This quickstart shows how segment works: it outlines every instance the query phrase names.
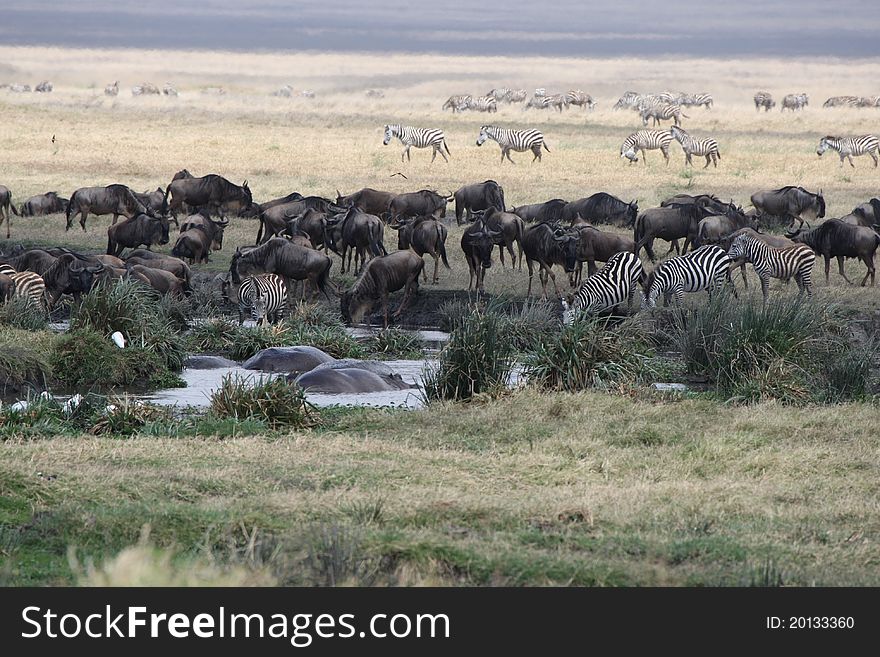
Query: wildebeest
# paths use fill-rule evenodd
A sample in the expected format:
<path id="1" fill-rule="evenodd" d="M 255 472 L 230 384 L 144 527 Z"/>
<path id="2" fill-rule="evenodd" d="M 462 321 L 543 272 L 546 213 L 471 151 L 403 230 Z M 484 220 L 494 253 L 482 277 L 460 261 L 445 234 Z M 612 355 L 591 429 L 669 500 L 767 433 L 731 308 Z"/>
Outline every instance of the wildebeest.
<path id="1" fill-rule="evenodd" d="M 321 291 L 329 300 L 330 296 L 327 288 L 332 259 L 316 250 L 294 244 L 283 238 L 272 238 L 263 244 L 244 252 L 239 248 L 233 256 L 230 267 L 237 268 L 239 275 L 245 276 L 257 273 L 274 273 L 284 278 L 288 290 L 289 302 L 293 292 L 293 282 L 308 280 L 315 296 Z"/>
<path id="2" fill-rule="evenodd" d="M 249 207 L 253 203 L 252 195 L 246 180 L 239 186 L 216 174 L 210 174 L 202 177 L 180 178 L 172 181 L 166 188 L 162 207 L 162 214 L 169 214 L 176 219 L 177 210 L 184 204 L 193 207 L 205 207 L 222 214 L 228 212 L 237 213 Z"/>
<path id="3" fill-rule="evenodd" d="M 139 264 L 131 265 L 127 264 L 126 269 L 130 277 L 135 280 L 138 280 L 164 295 L 169 295 L 177 297 L 183 296 L 185 291 L 185 284 L 172 273 L 163 269 L 151 267 Z"/>
<path id="4" fill-rule="evenodd" d="M 513 269 L 519 260 L 519 269 L 522 269 L 522 259 L 524 222 L 518 215 L 497 210 L 493 207 L 485 211 L 482 215 L 484 225 L 496 235 L 493 239 L 494 243 L 499 246 L 499 256 L 502 266 L 504 266 L 504 248 L 510 255 Z M 515 242 L 518 246 L 518 258 L 513 249 Z"/>
<path id="5" fill-rule="evenodd" d="M 592 276 L 597 271 L 596 262 L 607 262 L 614 254 L 625 251 L 635 252 L 635 243 L 631 238 L 600 230 L 586 222 L 579 221 L 579 214 L 571 227 L 578 231 L 579 235 L 577 246 L 577 262 L 573 282 L 575 286 L 581 283 L 583 262 L 587 262 L 588 268 L 588 276 Z"/>
<path id="6" fill-rule="evenodd" d="M 699 222 L 708 213 L 706 209 L 694 204 L 675 204 L 664 207 L 650 209 L 638 215 L 634 228 L 634 240 L 636 244 L 635 254 L 638 256 L 643 246 L 652 262 L 656 262 L 656 257 L 653 250 L 653 242 L 655 238 L 660 238 L 671 242 L 670 251 L 673 247 L 678 252 L 678 239 L 684 239 L 685 241 L 680 253 L 686 253 L 689 244 L 693 244 L 696 238 Z"/>
<path id="7" fill-rule="evenodd" d="M 87 293 L 91 290 L 95 275 L 99 274 L 104 269 L 104 265 L 84 266 L 78 262 L 76 256 L 72 254 L 63 254 L 54 261 L 48 269 L 41 273 L 45 284 L 46 302 L 47 308 L 51 310 L 63 294 L 72 294 L 75 300 L 79 300 L 82 294 Z"/>
<path id="8" fill-rule="evenodd" d="M 510 212 L 520 217 L 524 222 L 531 223 L 543 222 L 553 224 L 557 224 L 561 221 L 564 209 L 568 202 L 562 199 L 551 199 L 551 200 L 541 203 L 518 206 L 511 209 Z"/>
<path id="9" fill-rule="evenodd" d="M 383 243 L 384 239 L 383 223 L 377 216 L 363 212 L 356 206 L 352 206 L 340 220 L 341 242 L 337 246 L 341 251 L 342 265 L 341 270 L 343 274 L 346 270 L 346 255 L 348 259 L 348 268 L 351 272 L 353 256 L 355 269 L 357 268 L 359 259 L 361 268 L 367 260 L 367 252 L 371 258 L 387 254 Z"/>
<path id="10" fill-rule="evenodd" d="M 492 207 L 500 211 L 505 211 L 505 205 L 503 188 L 494 180 L 486 180 L 485 182 L 472 184 L 463 186 L 454 193 L 456 221 L 458 225 L 462 225 L 462 214 L 466 214 L 466 221 L 471 221 L 473 211 L 484 211 Z"/>
<path id="11" fill-rule="evenodd" d="M 577 262 L 577 246 L 579 239 L 578 231 L 566 230 L 541 222 L 529 227 L 523 235 L 523 248 L 529 273 L 529 284 L 527 293 L 530 297 L 534 267 L 533 262 L 539 263 L 539 276 L 542 286 L 542 298 L 546 298 L 548 277 L 552 279 L 557 298 L 560 294 L 552 268 L 556 264 L 562 265 L 572 282 Z"/>
<path id="12" fill-rule="evenodd" d="M 349 290 L 341 296 L 341 312 L 345 321 L 354 324 L 360 323 L 367 312 L 371 310 L 377 300 L 381 301 L 384 325 L 388 326 L 388 294 L 404 288 L 404 296 L 393 318 L 399 318 L 413 294 L 418 294 L 418 279 L 424 268 L 424 262 L 421 256 L 408 249 L 374 258 L 367 263 L 362 273 Z"/>
<path id="13" fill-rule="evenodd" d="M 272 237 L 280 235 L 286 228 L 289 221 L 303 214 L 310 209 L 317 211 L 323 214 L 345 212 L 348 208 L 341 208 L 328 199 L 316 196 L 309 196 L 289 201 L 281 202 L 266 208 L 259 213 L 260 225 L 257 235 L 256 244 L 263 243 Z"/>
<path id="14" fill-rule="evenodd" d="M 137 264 L 146 266 L 151 268 L 164 270 L 173 274 L 183 282 L 185 290 L 189 290 L 191 281 L 191 271 L 186 262 L 179 258 L 171 256 L 160 254 L 145 250 L 137 249 L 129 254 L 125 259 L 125 264 L 135 265 Z"/>
<path id="15" fill-rule="evenodd" d="M 348 195 L 343 196 L 337 188 L 337 198 L 335 204 L 340 207 L 346 209 L 352 206 L 358 206 L 364 213 L 375 215 L 385 219 L 389 211 L 390 205 L 395 196 L 394 193 L 377 190 L 370 188 L 365 188 Z"/>
<path id="16" fill-rule="evenodd" d="M 740 208 L 729 208 L 724 214 L 716 214 L 708 216 L 701 220 L 698 226 L 696 246 L 701 246 L 707 244 L 717 244 L 726 236 L 742 228 L 748 227 L 757 230 L 759 222 L 755 216 L 743 214 Z"/>
<path id="17" fill-rule="evenodd" d="M 33 196 L 24 201 L 19 209 L 20 216 L 36 216 L 47 215 L 57 213 L 66 213 L 69 200 L 58 196 L 55 191 Z"/>
<path id="18" fill-rule="evenodd" d="M 464 230 L 461 240 L 461 246 L 468 264 L 470 277 L 468 290 L 476 289 L 480 292 L 484 292 L 484 282 L 485 270 L 492 266 L 491 257 L 495 239 L 499 234 L 484 225 L 481 217 Z"/>
<path id="19" fill-rule="evenodd" d="M 824 256 L 826 285 L 829 281 L 830 259 L 835 256 L 838 261 L 840 275 L 849 283 L 852 284 L 844 272 L 844 258 L 860 258 L 865 264 L 868 270 L 860 285 L 864 287 L 870 275 L 872 287 L 875 282 L 875 274 L 874 257 L 880 241 L 880 236 L 871 228 L 850 225 L 837 219 L 829 219 L 813 230 L 804 230 L 805 221 L 801 220 L 797 230 L 787 232 L 786 236 L 794 241 L 808 245 L 819 255 Z"/>
<path id="20" fill-rule="evenodd" d="M 331 244 L 328 235 L 326 214 L 312 208 L 308 208 L 304 213 L 294 218 L 287 221 L 286 227 L 283 233 L 294 239 L 298 234 L 307 236 L 313 248 L 318 248 L 323 247 L 325 253 Z"/>
<path id="21" fill-rule="evenodd" d="M 159 186 L 157 189 L 151 192 L 149 191 L 142 193 L 135 192 L 132 190 L 135 197 L 147 208 L 155 215 L 161 213 L 164 200 L 164 192 Z"/>
<path id="22" fill-rule="evenodd" d="M 8 264 L 18 272 L 30 271 L 41 275 L 51 267 L 55 262 L 57 258 L 53 255 L 42 249 L 29 249 L 14 256 L 10 256 L 0 257 L 0 264 Z"/>
<path id="23" fill-rule="evenodd" d="M 200 215 L 191 215 L 181 227 L 182 231 L 178 237 L 172 250 L 172 255 L 176 257 L 189 260 L 190 265 L 196 262 L 208 262 L 209 251 L 221 249 L 224 229 L 228 226 L 228 220 L 218 221 L 207 219 Z M 188 227 L 187 222 L 191 222 Z"/>
<path id="24" fill-rule="evenodd" d="M 446 206 L 453 196 L 445 197 L 433 191 L 426 190 L 399 194 L 393 199 L 389 206 L 390 219 L 393 221 L 398 220 L 402 217 L 431 216 L 438 219 L 446 216 Z"/>
<path id="25" fill-rule="evenodd" d="M 841 221 L 855 225 L 869 227 L 874 229 L 880 232 L 880 221 L 877 220 L 880 218 L 880 199 L 873 198 L 869 202 L 860 204 L 853 209 L 850 214 L 840 217 Z"/>
<path id="26" fill-rule="evenodd" d="M 131 218 L 140 214 L 153 215 L 134 195 L 131 189 L 122 184 L 112 184 L 105 187 L 90 187 L 77 189 L 72 195 L 68 204 L 66 212 L 66 230 L 69 230 L 75 217 L 80 214 L 80 224 L 84 232 L 87 216 L 91 213 L 97 215 L 113 214 L 112 224 L 116 223 L 120 215 Z"/>
<path id="27" fill-rule="evenodd" d="M 445 248 L 445 242 L 447 238 L 447 229 L 442 223 L 430 217 L 418 217 L 412 220 L 396 224 L 391 224 L 392 228 L 398 230 L 398 249 L 411 249 L 421 257 L 427 253 L 433 257 L 435 262 L 432 284 L 439 283 L 438 272 L 439 262 L 441 258 L 445 267 L 450 270 Z M 423 269 L 424 278 L 427 283 L 427 272 Z"/>
<path id="28" fill-rule="evenodd" d="M 167 219 L 159 217 L 153 217 L 143 214 L 108 227 L 108 239 L 107 254 L 119 257 L 125 248 L 135 249 L 143 244 L 148 248 L 154 244 L 163 245 L 169 242 L 169 223 Z"/>
<path id="29" fill-rule="evenodd" d="M 722 214 L 731 209 L 740 210 L 732 202 L 726 203 L 717 198 L 716 196 L 707 194 L 692 195 L 684 194 L 678 194 L 661 202 L 660 207 L 666 207 L 670 205 L 693 204 L 706 208 L 716 214 Z"/>
<path id="30" fill-rule="evenodd" d="M 809 192 L 802 187 L 792 186 L 786 186 L 779 189 L 756 192 L 751 197 L 751 202 L 760 215 L 767 215 L 788 224 L 793 217 L 808 221 L 825 216 L 825 201 L 821 190 L 816 194 Z"/>
<path id="31" fill-rule="evenodd" d="M 616 224 L 620 226 L 633 226 L 638 214 L 638 203 L 634 200 L 629 204 L 606 192 L 599 192 L 590 196 L 569 203 L 562 209 L 562 221 L 572 224 L 578 215 L 584 220 L 590 223 L 603 223 Z"/>
<path id="32" fill-rule="evenodd" d="M 7 239 L 10 239 L 10 225 L 11 227 L 10 209 L 15 216 L 20 214 L 11 201 L 11 192 L 7 187 L 0 185 L 0 225 L 2 225 L 5 220 L 7 227 Z"/>

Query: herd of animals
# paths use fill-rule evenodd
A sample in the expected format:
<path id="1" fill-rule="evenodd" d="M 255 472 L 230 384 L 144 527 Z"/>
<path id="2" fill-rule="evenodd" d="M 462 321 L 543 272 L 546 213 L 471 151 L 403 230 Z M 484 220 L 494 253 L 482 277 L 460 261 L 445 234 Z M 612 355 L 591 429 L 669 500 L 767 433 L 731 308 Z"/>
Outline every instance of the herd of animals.
<path id="1" fill-rule="evenodd" d="M 18 249 L 0 256 L 0 298 L 22 297 L 50 311 L 65 293 L 79 297 L 103 279 L 130 278 L 165 294 L 184 295 L 191 289 L 191 265 L 207 262 L 210 254 L 222 249 L 224 230 L 231 220 L 257 219 L 258 227 L 253 246 L 236 248 L 227 275 L 219 277 L 225 296 L 238 304 L 240 321 L 248 314 L 260 323 L 280 319 L 293 297 L 295 284 L 302 280 L 302 295 L 340 295 L 343 318 L 359 324 L 379 301 L 385 326 L 388 322 L 389 293 L 405 290 L 395 315 L 399 318 L 418 289 L 419 278 L 428 279 L 423 255 L 434 258 L 432 283 L 438 283 L 440 261 L 448 269 L 446 204 L 454 203 L 456 225 L 464 225 L 460 245 L 470 276 L 468 290 L 482 293 L 496 245 L 503 268 L 507 252 L 512 268 L 526 260 L 530 295 L 536 270 L 546 299 L 551 281 L 557 297 L 562 297 L 553 267 L 562 267 L 576 293 L 563 302 L 567 322 L 578 314 L 604 313 L 632 300 L 641 285 L 642 306 L 652 307 L 660 300 L 680 302 L 684 293 L 733 287 L 731 269 L 738 266 L 747 287 L 745 265 L 749 262 L 760 279 L 765 302 L 770 278 L 795 279 L 800 294 L 811 294 L 811 270 L 818 254 L 824 258 L 827 283 L 831 258 L 836 258 L 844 280 L 844 258 L 860 258 L 868 269 L 860 284 L 874 283 L 874 256 L 880 241 L 880 199 L 872 198 L 839 219 L 829 219 L 813 229 L 809 222 L 826 217 L 824 196 L 794 185 L 756 193 L 748 211 L 710 195 L 677 195 L 641 213 L 636 202 L 626 202 L 603 191 L 571 202 L 560 199 L 508 208 L 501 185 L 492 180 L 465 185 L 447 196 L 427 189 L 399 194 L 367 188 L 334 199 L 294 194 L 256 204 L 246 181 L 240 186 L 214 173 L 199 178 L 182 169 L 163 190 L 140 194 L 121 184 L 76 189 L 67 200 L 51 193 L 28 199 L 17 210 L 6 187 L 0 186 L 0 222 L 8 220 L 9 212 L 32 216 L 63 212 L 68 230 L 77 218 L 84 231 L 89 215 L 113 215 L 106 254 L 82 254 L 63 248 Z M 341 259 L 340 271 L 358 275 L 348 290 L 338 290 L 330 280 L 333 253 Z M 643 248 L 651 263 L 658 261 L 653 246 L 656 238 L 669 242 L 668 257 L 647 274 L 639 257 Z M 389 254 L 384 244 L 385 228 L 398 232 L 398 250 Z M 170 223 L 179 229 L 169 256 L 150 249 L 171 242 Z M 632 238 L 596 227 L 605 224 L 632 228 Z M 760 232 L 760 226 L 789 226 L 785 237 Z"/>

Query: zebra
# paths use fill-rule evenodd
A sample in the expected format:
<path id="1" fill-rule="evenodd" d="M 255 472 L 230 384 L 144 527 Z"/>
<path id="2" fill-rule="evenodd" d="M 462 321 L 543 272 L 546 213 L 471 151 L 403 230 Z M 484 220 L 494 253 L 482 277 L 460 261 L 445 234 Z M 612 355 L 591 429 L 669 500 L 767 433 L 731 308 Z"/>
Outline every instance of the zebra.
<path id="1" fill-rule="evenodd" d="M 569 90 L 565 95 L 566 104 L 579 106 L 591 110 L 595 107 L 596 104 L 591 96 L 580 90 Z"/>
<path id="2" fill-rule="evenodd" d="M 655 307 L 657 298 L 662 294 L 666 305 L 672 297 L 676 304 L 681 304 L 684 292 L 695 292 L 707 290 L 711 296 L 714 290 L 719 289 L 727 283 L 736 295 L 730 276 L 731 258 L 721 247 L 714 245 L 705 245 L 685 255 L 677 256 L 663 262 L 654 269 L 648 277 L 645 287 L 644 305 L 649 308 Z"/>
<path id="3" fill-rule="evenodd" d="M 845 157 L 854 169 L 853 156 L 870 155 L 876 168 L 878 164 L 878 155 L 880 155 L 880 143 L 875 135 L 862 135 L 864 136 L 846 137 L 825 136 L 821 139 L 816 154 L 820 156 L 828 149 L 832 149 L 838 152 L 840 159 L 840 165 L 842 168 Z"/>
<path id="4" fill-rule="evenodd" d="M 734 239 L 728 252 L 729 258 L 735 262 L 751 262 L 756 273 L 760 277 L 764 302 L 768 297 L 768 286 L 770 277 L 787 280 L 794 276 L 799 289 L 799 297 L 805 292 L 811 297 L 811 277 L 816 255 L 810 247 L 804 244 L 783 248 L 775 248 L 752 236 L 743 233 Z"/>
<path id="5" fill-rule="evenodd" d="M 808 103 L 809 99 L 807 93 L 801 93 L 797 94 L 789 94 L 784 97 L 782 101 L 781 110 L 779 111 L 783 112 L 787 109 L 791 110 L 792 112 L 803 109 Z"/>
<path id="6" fill-rule="evenodd" d="M 539 98 L 546 96 L 546 89 L 544 88 L 536 88 L 534 91 L 534 97 Z"/>
<path id="7" fill-rule="evenodd" d="M 563 320 L 566 325 L 571 325 L 579 314 L 591 315 L 613 309 L 626 300 L 630 308 L 638 285 L 645 277 L 644 270 L 638 257 L 631 252 L 625 251 L 612 255 L 602 269 L 588 278 L 573 297 L 570 305 L 562 299 Z"/>
<path id="8" fill-rule="evenodd" d="M 614 110 L 634 107 L 640 98 L 641 97 L 639 93 L 634 91 L 627 91 L 621 96 L 612 108 Z"/>
<path id="9" fill-rule="evenodd" d="M 104 90 L 104 94 L 108 96 L 117 96 L 119 92 L 119 82 L 115 81 L 111 84 L 106 85 Z"/>
<path id="10" fill-rule="evenodd" d="M 756 111 L 759 111 L 762 106 L 766 112 L 776 105 L 775 101 L 772 99 L 772 95 L 768 92 L 760 91 L 754 95 L 754 100 Z"/>
<path id="11" fill-rule="evenodd" d="M 179 95 L 177 90 L 174 86 L 167 82 L 166 82 L 162 90 L 163 94 L 170 97 L 176 97 Z"/>
<path id="12" fill-rule="evenodd" d="M 663 155 L 667 165 L 669 164 L 669 146 L 673 139 L 671 132 L 665 130 L 661 131 L 653 130 L 640 130 L 630 135 L 626 138 L 621 146 L 620 153 L 621 157 L 626 157 L 632 163 L 638 161 L 637 151 L 642 151 L 643 162 L 647 163 L 645 157 L 647 150 L 659 149 Z"/>
<path id="13" fill-rule="evenodd" d="M 498 102 L 505 102 L 510 103 L 523 102 L 527 96 L 527 91 L 524 89 L 512 89 L 504 87 L 490 90 L 486 95 L 488 97 L 493 97 Z"/>
<path id="14" fill-rule="evenodd" d="M 717 142 L 714 138 L 696 139 L 679 126 L 673 125 L 670 129 L 670 133 L 681 145 L 686 157 L 686 165 L 693 165 L 692 160 L 692 155 L 705 156 L 706 160 L 705 169 L 709 166 L 710 161 L 717 169 L 717 162 L 721 157 Z"/>
<path id="15" fill-rule="evenodd" d="M 681 117 L 690 118 L 689 116 L 683 113 L 680 106 L 676 104 L 664 104 L 660 105 L 655 105 L 640 109 L 640 115 L 643 125 L 647 126 L 649 117 L 653 119 L 653 125 L 658 125 L 664 120 L 672 119 L 676 126 L 681 125 Z"/>
<path id="16" fill-rule="evenodd" d="M 238 290 L 239 324 L 243 323 L 245 313 L 249 314 L 259 326 L 266 322 L 275 323 L 281 320 L 287 308 L 288 291 L 284 278 L 272 273 L 246 277 L 241 283 Z"/>
<path id="17" fill-rule="evenodd" d="M 457 95 L 453 95 L 449 97 L 440 110 L 444 111 L 448 108 L 452 109 L 453 114 L 468 109 L 472 96 L 465 94 L 461 94 Z"/>
<path id="18" fill-rule="evenodd" d="M 482 96 L 478 97 L 469 97 L 467 109 L 482 112 L 486 112 L 490 113 L 497 112 L 497 103 L 495 98 L 491 96 Z"/>
<path id="19" fill-rule="evenodd" d="M 697 93 L 699 94 L 685 95 L 680 103 L 689 106 L 697 106 L 695 107 L 703 106 L 707 109 L 713 106 L 714 100 L 711 94 L 705 93 Z"/>
<path id="20" fill-rule="evenodd" d="M 546 97 L 538 97 L 536 96 L 529 99 L 522 107 L 522 111 L 526 111 L 531 108 L 540 109 L 548 109 L 549 107 Z"/>
<path id="21" fill-rule="evenodd" d="M 3 268 L 0 272 L 8 275 L 14 284 L 14 290 L 13 297 L 18 297 L 25 298 L 27 302 L 44 310 L 46 309 L 46 295 L 45 284 L 42 276 L 30 271 L 7 273 L 9 269 Z"/>
<path id="22" fill-rule="evenodd" d="M 446 143 L 443 131 L 438 129 L 419 128 L 397 124 L 384 125 L 384 135 L 383 144 L 388 145 L 392 138 L 397 137 L 405 146 L 401 158 L 402 162 L 405 156 L 411 162 L 410 149 L 413 145 L 418 148 L 433 147 L 431 163 L 435 160 L 438 153 L 448 162 L 446 155 L 442 152 L 441 147 L 445 148 L 447 153 L 451 154 Z"/>
<path id="23" fill-rule="evenodd" d="M 872 102 L 870 98 L 859 97 L 855 96 L 837 96 L 828 98 L 823 105 L 824 108 L 835 107 L 848 107 L 857 108 L 871 106 Z"/>
<path id="24" fill-rule="evenodd" d="M 527 91 L 524 89 L 517 89 L 515 90 L 511 90 L 507 98 L 507 103 L 520 103 L 525 101 L 527 97 Z"/>
<path id="25" fill-rule="evenodd" d="M 541 161 L 542 157 L 541 147 L 550 152 L 542 133 L 536 129 L 516 130 L 486 125 L 481 128 L 475 145 L 480 146 L 490 138 L 497 142 L 501 149 L 501 164 L 506 156 L 511 163 L 515 164 L 510 157 L 510 151 L 523 152 L 530 149 L 534 156 L 532 162 L 536 160 Z"/>

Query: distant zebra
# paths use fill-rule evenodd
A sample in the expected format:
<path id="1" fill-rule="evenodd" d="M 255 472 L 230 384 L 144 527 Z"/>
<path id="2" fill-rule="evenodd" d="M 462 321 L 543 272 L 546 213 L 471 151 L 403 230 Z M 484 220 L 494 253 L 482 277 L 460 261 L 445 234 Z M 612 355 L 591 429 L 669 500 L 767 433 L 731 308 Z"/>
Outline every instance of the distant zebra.
<path id="1" fill-rule="evenodd" d="M 104 94 L 108 96 L 117 96 L 119 92 L 119 82 L 115 81 L 114 83 L 106 85 L 104 90 Z"/>
<path id="2" fill-rule="evenodd" d="M 447 153 L 451 154 L 446 144 L 443 131 L 438 129 L 410 127 L 397 124 L 384 125 L 384 135 L 383 144 L 388 145 L 393 138 L 397 137 L 405 146 L 401 158 L 403 162 L 404 155 L 411 162 L 410 147 L 422 148 L 433 147 L 431 163 L 435 160 L 437 153 L 441 154 L 444 160 L 448 162 L 446 155 L 442 152 L 441 147 L 445 149 Z"/>
<path id="3" fill-rule="evenodd" d="M 249 314 L 259 326 L 268 322 L 273 324 L 281 320 L 287 308 L 287 286 L 281 276 L 272 273 L 246 277 L 241 283 L 238 292 L 239 324 L 243 323 L 245 313 Z"/>
<path id="4" fill-rule="evenodd" d="M 801 93 L 797 94 L 788 94 L 782 99 L 781 112 L 783 112 L 787 109 L 791 110 L 792 112 L 803 109 L 808 103 L 809 99 L 807 93 Z"/>
<path id="5" fill-rule="evenodd" d="M 756 111 L 759 111 L 762 106 L 766 112 L 776 105 L 775 101 L 772 99 L 772 95 L 768 92 L 760 91 L 754 95 L 754 100 Z"/>
<path id="6" fill-rule="evenodd" d="M 531 98 L 523 105 L 522 110 L 525 111 L 531 108 L 540 109 L 548 109 L 549 105 L 546 101 L 546 97 L 539 97 L 535 96 Z"/>
<path id="7" fill-rule="evenodd" d="M 527 95 L 527 91 L 524 89 L 518 89 L 514 90 L 511 90 L 507 98 L 507 102 L 512 103 L 520 103 L 526 100 Z"/>
<path id="8" fill-rule="evenodd" d="M 475 111 L 492 113 L 497 111 L 497 102 L 495 98 L 491 96 L 482 96 L 478 97 L 470 97 L 467 105 L 467 109 Z"/>
<path id="9" fill-rule="evenodd" d="M 494 98 L 497 102 L 515 103 L 518 102 L 523 102 L 527 96 L 527 91 L 523 89 L 496 88 L 489 91 L 486 96 Z"/>
<path id="10" fill-rule="evenodd" d="M 536 88 L 534 91 L 534 96 L 539 98 L 542 97 L 546 96 L 546 89 L 544 88 Z"/>
<path id="11" fill-rule="evenodd" d="M 178 93 L 177 89 L 172 85 L 170 83 L 166 82 L 162 90 L 163 94 L 170 97 L 177 97 Z"/>
<path id="12" fill-rule="evenodd" d="M 569 105 L 573 105 L 586 108 L 587 109 L 592 110 L 596 104 L 591 96 L 580 90 L 570 90 L 565 94 L 566 104 Z"/>
<path id="13" fill-rule="evenodd" d="M 765 303 L 768 297 L 768 286 L 770 277 L 787 280 L 794 276 L 799 289 L 799 296 L 805 292 L 811 297 L 811 276 L 816 255 L 808 245 L 800 244 L 785 248 L 775 248 L 749 235 L 743 234 L 734 239 L 728 253 L 731 261 L 751 262 L 761 281 L 762 291 Z"/>
<path id="14" fill-rule="evenodd" d="M 817 155 L 821 156 L 826 150 L 831 149 L 838 152 L 840 159 L 840 165 L 842 168 L 845 157 L 854 169 L 853 156 L 870 155 L 876 168 L 878 164 L 878 155 L 880 155 L 880 143 L 875 135 L 862 135 L 864 136 L 846 137 L 825 136 L 821 139 L 817 151 Z"/>
<path id="15" fill-rule="evenodd" d="M 627 91 L 621 96 L 612 108 L 614 110 L 634 107 L 640 97 L 640 93 L 633 91 Z"/>
<path id="16" fill-rule="evenodd" d="M 45 310 L 46 306 L 45 285 L 43 278 L 34 272 L 26 271 L 22 272 L 6 273 L 10 277 L 15 285 L 13 297 L 21 297 L 27 299 L 28 303 Z M 1 274 L 7 271 L 0 271 Z"/>
<path id="17" fill-rule="evenodd" d="M 661 293 L 667 306 L 671 297 L 677 305 L 683 302 L 683 293 L 707 290 L 710 295 L 726 283 L 733 287 L 730 278 L 731 257 L 721 248 L 715 245 L 706 245 L 685 255 L 674 257 L 661 263 L 649 274 L 646 286 L 645 306 L 654 308 Z"/>
<path id="18" fill-rule="evenodd" d="M 716 140 L 712 138 L 696 139 L 679 126 L 672 126 L 670 130 L 671 134 L 681 145 L 686 157 L 686 164 L 693 165 L 692 160 L 692 155 L 705 156 L 706 160 L 705 169 L 709 166 L 710 161 L 717 169 L 717 162 L 721 157 L 718 145 Z"/>
<path id="19" fill-rule="evenodd" d="M 668 166 L 669 162 L 669 146 L 673 139 L 671 131 L 641 130 L 632 134 L 626 138 L 621 146 L 620 153 L 621 157 L 626 157 L 632 163 L 638 161 L 637 153 L 641 150 L 643 160 L 646 164 L 646 151 L 660 149 Z"/>
<path id="20" fill-rule="evenodd" d="M 463 111 L 467 109 L 471 100 L 471 95 L 462 94 L 460 95 L 454 95 L 449 97 L 447 101 L 443 105 L 441 109 L 444 112 L 448 107 L 454 113 Z"/>
<path id="21" fill-rule="evenodd" d="M 514 161 L 510 157 L 510 151 L 523 152 L 531 149 L 534 156 L 532 162 L 536 160 L 541 161 L 542 155 L 541 147 L 550 152 L 542 133 L 535 129 L 521 130 L 507 129 L 494 126 L 482 126 L 476 142 L 476 146 L 481 146 L 486 140 L 491 138 L 498 143 L 501 149 L 501 162 L 503 163 L 505 156 L 513 165 Z"/>
<path id="22" fill-rule="evenodd" d="M 822 106 L 826 108 L 835 107 L 849 107 L 856 108 L 873 106 L 870 98 L 851 96 L 837 96 L 828 98 Z"/>
<path id="23" fill-rule="evenodd" d="M 703 106 L 707 109 L 713 106 L 714 100 L 711 94 L 705 93 L 699 93 L 697 94 L 686 95 L 682 100 L 681 104 L 689 106 L 697 106 L 695 107 Z"/>
<path id="24" fill-rule="evenodd" d="M 653 125 L 658 125 L 664 120 L 672 119 L 676 126 L 681 125 L 681 117 L 691 118 L 682 112 L 681 106 L 674 104 L 663 104 L 644 108 L 640 110 L 640 115 L 643 125 L 647 126 L 649 117 L 653 119 Z"/>
<path id="25" fill-rule="evenodd" d="M 579 314 L 590 315 L 613 309 L 626 300 L 630 307 L 640 281 L 644 279 L 644 270 L 638 257 L 631 252 L 625 251 L 613 255 L 599 271 L 588 278 L 571 300 L 571 307 L 562 299 L 563 320 L 566 325 L 571 325 Z"/>

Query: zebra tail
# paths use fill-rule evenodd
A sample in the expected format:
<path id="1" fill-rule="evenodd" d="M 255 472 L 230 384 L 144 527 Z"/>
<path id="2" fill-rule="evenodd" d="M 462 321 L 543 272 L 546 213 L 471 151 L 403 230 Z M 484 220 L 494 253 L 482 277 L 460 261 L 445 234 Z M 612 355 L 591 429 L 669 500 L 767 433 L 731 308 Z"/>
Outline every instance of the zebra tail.
<path id="1" fill-rule="evenodd" d="M 442 235 L 439 223 L 436 228 L 437 232 L 438 248 L 442 261 L 444 265 L 447 269 L 451 269 L 447 259 L 447 256 L 445 248 L 445 242 Z"/>
<path id="2" fill-rule="evenodd" d="M 451 155 L 451 153 L 445 140 L 445 137 L 442 143 L 447 153 L 447 154 Z"/>
<path id="3" fill-rule="evenodd" d="M 550 152 L 550 150 L 546 142 L 542 140 L 542 142 L 544 149 L 548 152 Z"/>

